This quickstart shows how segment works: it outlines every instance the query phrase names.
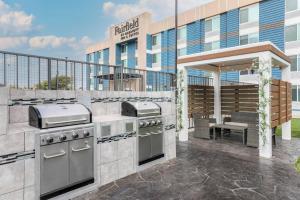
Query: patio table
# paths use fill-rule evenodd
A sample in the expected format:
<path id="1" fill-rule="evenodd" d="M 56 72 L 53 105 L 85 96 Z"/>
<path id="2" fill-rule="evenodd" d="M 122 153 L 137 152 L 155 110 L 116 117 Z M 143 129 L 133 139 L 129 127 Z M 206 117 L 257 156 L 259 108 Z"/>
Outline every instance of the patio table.
<path id="1" fill-rule="evenodd" d="M 243 135 L 243 143 L 245 146 L 246 142 L 246 137 L 247 131 L 247 127 L 243 126 L 232 125 L 224 124 L 216 124 L 215 126 L 214 124 L 213 131 L 213 136 L 215 141 L 216 139 L 216 128 L 222 129 L 221 130 L 221 139 L 223 139 L 223 134 L 225 129 L 231 130 L 242 131 Z"/>

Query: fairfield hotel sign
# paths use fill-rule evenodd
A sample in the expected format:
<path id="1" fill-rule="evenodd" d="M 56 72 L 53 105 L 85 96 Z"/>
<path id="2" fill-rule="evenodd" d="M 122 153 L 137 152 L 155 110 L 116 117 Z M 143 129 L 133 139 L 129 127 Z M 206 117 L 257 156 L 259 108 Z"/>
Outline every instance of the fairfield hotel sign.
<path id="1" fill-rule="evenodd" d="M 120 36 L 120 40 L 122 41 L 131 39 L 137 37 L 139 34 L 139 18 L 136 18 L 134 19 L 121 24 L 114 27 L 114 32 L 115 36 Z"/>

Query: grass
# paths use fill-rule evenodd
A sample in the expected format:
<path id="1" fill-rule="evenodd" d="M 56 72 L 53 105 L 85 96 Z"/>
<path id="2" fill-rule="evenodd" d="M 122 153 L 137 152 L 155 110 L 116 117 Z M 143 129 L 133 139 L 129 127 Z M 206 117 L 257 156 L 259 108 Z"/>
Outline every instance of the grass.
<path id="1" fill-rule="evenodd" d="M 296 171 L 299 173 L 300 173 L 300 157 L 299 157 L 295 164 Z"/>
<path id="2" fill-rule="evenodd" d="M 300 119 L 292 119 L 292 137 L 299 138 L 300 138 Z M 282 131 L 281 126 L 277 128 L 276 133 L 277 136 L 281 136 Z"/>

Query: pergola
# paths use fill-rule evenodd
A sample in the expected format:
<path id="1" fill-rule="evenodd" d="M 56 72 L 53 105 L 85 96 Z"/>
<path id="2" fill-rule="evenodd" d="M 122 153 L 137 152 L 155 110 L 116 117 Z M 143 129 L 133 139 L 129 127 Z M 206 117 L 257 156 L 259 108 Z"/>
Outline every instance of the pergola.
<path id="1" fill-rule="evenodd" d="M 260 93 L 264 93 L 266 96 L 259 95 L 259 105 L 265 105 L 260 107 L 259 116 L 259 123 L 261 123 L 264 118 L 268 125 L 264 128 L 259 125 L 259 156 L 268 158 L 272 157 L 272 147 L 271 106 L 271 82 L 266 81 L 272 79 L 272 67 L 278 67 L 281 69 L 283 81 L 290 81 L 290 60 L 286 55 L 271 42 L 261 42 L 259 43 L 221 49 L 184 56 L 178 60 L 178 98 L 181 104 L 178 111 L 178 121 L 180 121 L 181 125 L 179 129 L 179 141 L 188 141 L 188 77 L 187 70 L 190 69 L 205 70 L 213 73 L 214 85 L 214 116 L 218 123 L 222 123 L 221 106 L 221 72 L 236 71 L 244 70 L 252 68 L 254 63 L 256 63 L 257 69 L 260 73 L 258 82 Z M 291 122 L 290 120 L 282 124 L 282 138 L 285 140 L 291 140 Z M 263 141 L 261 134 L 265 136 Z"/>

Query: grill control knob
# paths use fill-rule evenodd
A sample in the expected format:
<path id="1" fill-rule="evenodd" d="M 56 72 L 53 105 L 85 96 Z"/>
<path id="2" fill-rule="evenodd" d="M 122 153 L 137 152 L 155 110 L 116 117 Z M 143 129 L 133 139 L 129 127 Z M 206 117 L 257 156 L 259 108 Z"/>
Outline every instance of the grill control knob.
<path id="1" fill-rule="evenodd" d="M 139 126 L 142 127 L 146 124 L 145 123 L 141 121 L 140 123 L 139 121 Z"/>
<path id="2" fill-rule="evenodd" d="M 151 125 L 155 125 L 157 123 L 155 121 L 151 121 Z"/>
<path id="3" fill-rule="evenodd" d="M 46 140 L 47 143 L 50 144 L 48 143 L 53 143 L 54 139 L 51 137 L 47 137 Z"/>
<path id="4" fill-rule="evenodd" d="M 64 135 L 62 135 L 59 137 L 60 141 L 64 141 L 68 138 Z"/>
<path id="5" fill-rule="evenodd" d="M 147 121 L 146 124 L 146 126 L 149 126 L 150 124 L 151 123 Z"/>
<path id="6" fill-rule="evenodd" d="M 90 135 L 91 134 L 87 131 L 84 131 L 83 135 L 85 136 L 83 137 L 89 137 Z"/>
<path id="7" fill-rule="evenodd" d="M 75 131 L 72 135 L 73 138 L 76 139 L 79 137 L 78 133 L 75 133 Z"/>
<path id="8" fill-rule="evenodd" d="M 157 124 L 161 124 L 161 121 L 159 120 L 156 121 Z"/>

